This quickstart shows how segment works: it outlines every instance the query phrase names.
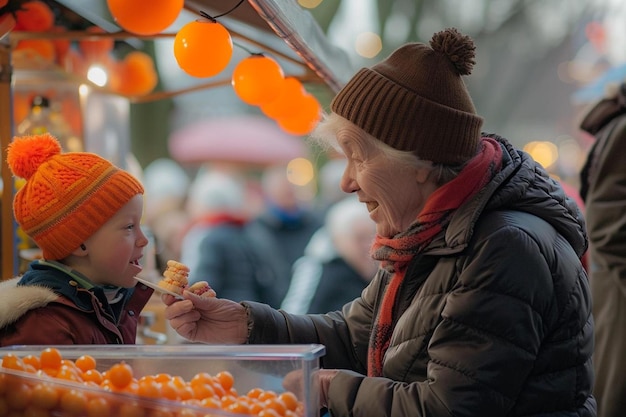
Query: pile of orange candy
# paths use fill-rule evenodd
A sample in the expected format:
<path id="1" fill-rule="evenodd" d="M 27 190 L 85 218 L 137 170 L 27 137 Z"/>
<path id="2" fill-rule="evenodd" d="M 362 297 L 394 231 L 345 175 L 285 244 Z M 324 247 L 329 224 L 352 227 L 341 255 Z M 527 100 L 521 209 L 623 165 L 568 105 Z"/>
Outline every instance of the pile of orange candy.
<path id="1" fill-rule="evenodd" d="M 220 410 L 228 413 L 263 417 L 301 417 L 304 412 L 303 405 L 292 392 L 286 391 L 280 393 L 255 387 L 243 395 L 239 395 L 234 387 L 234 377 L 226 370 L 216 374 L 198 373 L 189 380 L 167 374 L 148 375 L 137 378 L 131 366 L 123 361 L 114 364 L 104 371 L 97 371 L 96 361 L 91 355 L 84 355 L 74 360 L 64 359 L 59 349 L 47 348 L 38 355 L 18 356 L 12 353 L 4 354 L 0 366 L 10 370 L 35 374 L 37 378 L 20 377 L 15 373 L 0 373 L 0 415 L 14 417 L 52 417 L 57 415 L 76 417 L 210 417 L 212 410 Z M 154 400 L 169 400 L 175 403 L 170 407 Z M 54 383 L 63 379 L 65 384 Z M 197 411 L 206 408 L 206 412 Z"/>

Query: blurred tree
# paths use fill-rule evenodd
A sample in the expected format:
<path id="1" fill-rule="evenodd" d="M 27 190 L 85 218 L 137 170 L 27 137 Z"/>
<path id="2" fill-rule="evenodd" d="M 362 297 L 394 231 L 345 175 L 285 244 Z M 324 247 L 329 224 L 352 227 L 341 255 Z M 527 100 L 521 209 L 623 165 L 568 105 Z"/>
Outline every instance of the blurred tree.
<path id="1" fill-rule="evenodd" d="M 592 19 L 598 19 L 610 10 L 611 1 L 563 0 L 544 1 L 508 0 L 368 0 L 375 11 L 375 21 L 371 22 L 382 41 L 382 51 L 370 60 L 359 56 L 352 50 L 346 50 L 359 66 L 369 66 L 386 56 L 403 43 L 413 41 L 427 42 L 435 31 L 452 26 L 473 37 L 477 45 L 477 62 L 472 75 L 467 81 L 478 110 L 486 119 L 486 130 L 505 134 L 519 146 L 540 135 L 548 140 L 564 133 L 575 134 L 574 111 L 570 98 L 574 91 L 580 87 L 580 83 L 570 78 L 564 69 L 584 43 L 588 42 L 584 35 L 584 26 Z M 324 0 L 318 8 L 310 10 L 328 35 L 332 37 L 331 27 L 346 27 L 359 24 L 353 11 L 342 11 L 342 7 L 368 7 L 367 0 Z M 331 43 L 353 45 L 355 41 L 331 38 Z"/>
<path id="2" fill-rule="evenodd" d="M 131 104 L 130 114 L 131 138 L 132 153 L 136 156 L 141 166 L 145 167 L 151 162 L 161 157 L 169 155 L 167 145 L 167 141 L 169 133 L 169 115 L 173 107 L 173 103 L 171 99 L 162 99 L 144 103 Z M 155 59 L 154 41 L 145 41 L 142 50 Z M 161 80 L 154 90 L 162 90 Z"/>

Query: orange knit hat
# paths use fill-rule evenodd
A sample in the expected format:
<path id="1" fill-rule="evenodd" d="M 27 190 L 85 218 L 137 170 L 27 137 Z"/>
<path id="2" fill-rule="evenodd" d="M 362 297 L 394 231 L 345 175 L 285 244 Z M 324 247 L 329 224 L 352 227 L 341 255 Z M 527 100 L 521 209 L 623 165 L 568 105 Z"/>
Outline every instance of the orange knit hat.
<path id="1" fill-rule="evenodd" d="M 49 260 L 59 260 L 65 258 L 93 234 L 133 197 L 144 192 L 142 185 L 136 178 L 96 154 L 80 152 L 61 153 L 61 144 L 51 135 L 46 133 L 41 135 L 17 137 L 9 144 L 7 151 L 7 162 L 14 176 L 26 179 L 25 185 L 16 193 L 13 203 L 14 216 L 26 234 L 30 236 L 43 251 L 43 258 Z"/>

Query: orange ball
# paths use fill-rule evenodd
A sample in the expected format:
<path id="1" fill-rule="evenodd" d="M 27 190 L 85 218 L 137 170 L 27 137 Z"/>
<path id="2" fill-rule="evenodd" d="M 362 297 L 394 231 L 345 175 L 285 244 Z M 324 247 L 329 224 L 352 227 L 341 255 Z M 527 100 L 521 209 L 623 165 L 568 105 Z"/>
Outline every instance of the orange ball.
<path id="1" fill-rule="evenodd" d="M 304 96 L 306 92 L 300 81 L 296 78 L 292 77 L 286 77 L 283 82 L 280 88 L 276 98 L 268 102 L 262 104 L 260 108 L 263 114 L 272 119 L 285 118 L 295 116 L 298 111 L 298 103 Z"/>
<path id="2" fill-rule="evenodd" d="M 29 95 L 21 93 L 15 93 L 13 96 L 13 113 L 14 123 L 17 125 L 27 117 L 29 113 L 32 99 Z"/>
<path id="3" fill-rule="evenodd" d="M 115 388 L 122 389 L 130 385 L 133 379 L 133 371 L 132 367 L 128 364 L 124 362 L 119 362 L 110 367 L 108 374 L 108 378 Z"/>
<path id="4" fill-rule="evenodd" d="M 52 41 L 45 39 L 26 39 L 18 41 L 18 42 L 15 48 L 15 52 L 20 50 L 24 51 L 29 50 L 33 52 L 48 62 L 54 62 L 56 58 L 56 55 L 54 43 Z"/>
<path id="5" fill-rule="evenodd" d="M 96 39 L 83 39 L 79 41 L 79 48 L 85 58 L 89 61 L 96 61 L 104 59 L 112 50 L 114 46 L 114 41 L 112 38 L 103 37 Z M 106 33 L 105 30 L 97 26 L 92 26 L 85 29 L 86 32 L 95 34 Z"/>
<path id="6" fill-rule="evenodd" d="M 317 125 L 321 117 L 321 106 L 315 97 L 310 94 L 306 94 L 303 99 L 299 104 L 299 108 L 297 114 L 291 117 L 278 119 L 277 122 L 282 129 L 288 133 L 295 135 L 305 135 L 311 132 Z"/>
<path id="7" fill-rule="evenodd" d="M 233 45 L 231 37 L 229 33 L 224 26 L 217 22 L 207 21 L 193 21 L 183 26 L 176 35 L 174 41 L 174 54 L 178 64 L 187 73 L 195 77 L 211 77 L 223 71 L 227 66 L 232 56 L 233 50 Z"/>
<path id="8" fill-rule="evenodd" d="M 151 92 L 156 86 L 158 82 L 158 76 L 156 72 L 152 58 L 148 55 L 140 51 L 134 51 L 129 53 L 119 65 L 120 76 L 117 92 L 128 95 L 144 95 Z"/>
<path id="9" fill-rule="evenodd" d="M 38 0 L 31 0 L 23 3 L 20 8 L 15 13 L 16 23 L 22 30 L 42 32 L 49 30 L 53 27 L 55 18 L 54 14 L 48 5 L 42 1 Z"/>
<path id="10" fill-rule="evenodd" d="M 253 55 L 244 59 L 235 67 L 232 77 L 232 85 L 235 92 L 241 100 L 250 105 L 260 105 L 269 102 L 277 97 L 284 81 L 284 74 L 282 69 L 278 63 L 273 59 L 269 57 L 261 55 Z"/>
<path id="11" fill-rule="evenodd" d="M 107 0 L 107 4 L 110 12 L 117 24 L 125 30 L 140 35 L 153 35 L 161 32 L 169 27 L 176 20 L 183 8 L 185 0 Z"/>
<path id="12" fill-rule="evenodd" d="M 62 65 L 64 61 L 66 55 L 71 46 L 71 41 L 68 39 L 64 39 L 60 38 L 58 39 L 53 39 L 52 42 L 55 48 L 56 58 L 57 63 Z M 64 26 L 60 26 L 53 26 L 51 29 L 52 32 L 60 33 L 68 31 Z"/>

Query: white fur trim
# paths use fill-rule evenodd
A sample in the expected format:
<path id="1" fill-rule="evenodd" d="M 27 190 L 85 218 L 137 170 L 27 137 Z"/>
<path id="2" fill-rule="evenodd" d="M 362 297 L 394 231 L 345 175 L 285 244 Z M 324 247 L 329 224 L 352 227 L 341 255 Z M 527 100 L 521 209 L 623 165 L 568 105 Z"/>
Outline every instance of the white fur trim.
<path id="1" fill-rule="evenodd" d="M 39 286 L 17 286 L 17 282 L 21 279 L 19 277 L 0 282 L 0 328 L 13 323 L 30 310 L 46 306 L 49 303 L 60 297 L 48 288 Z"/>

